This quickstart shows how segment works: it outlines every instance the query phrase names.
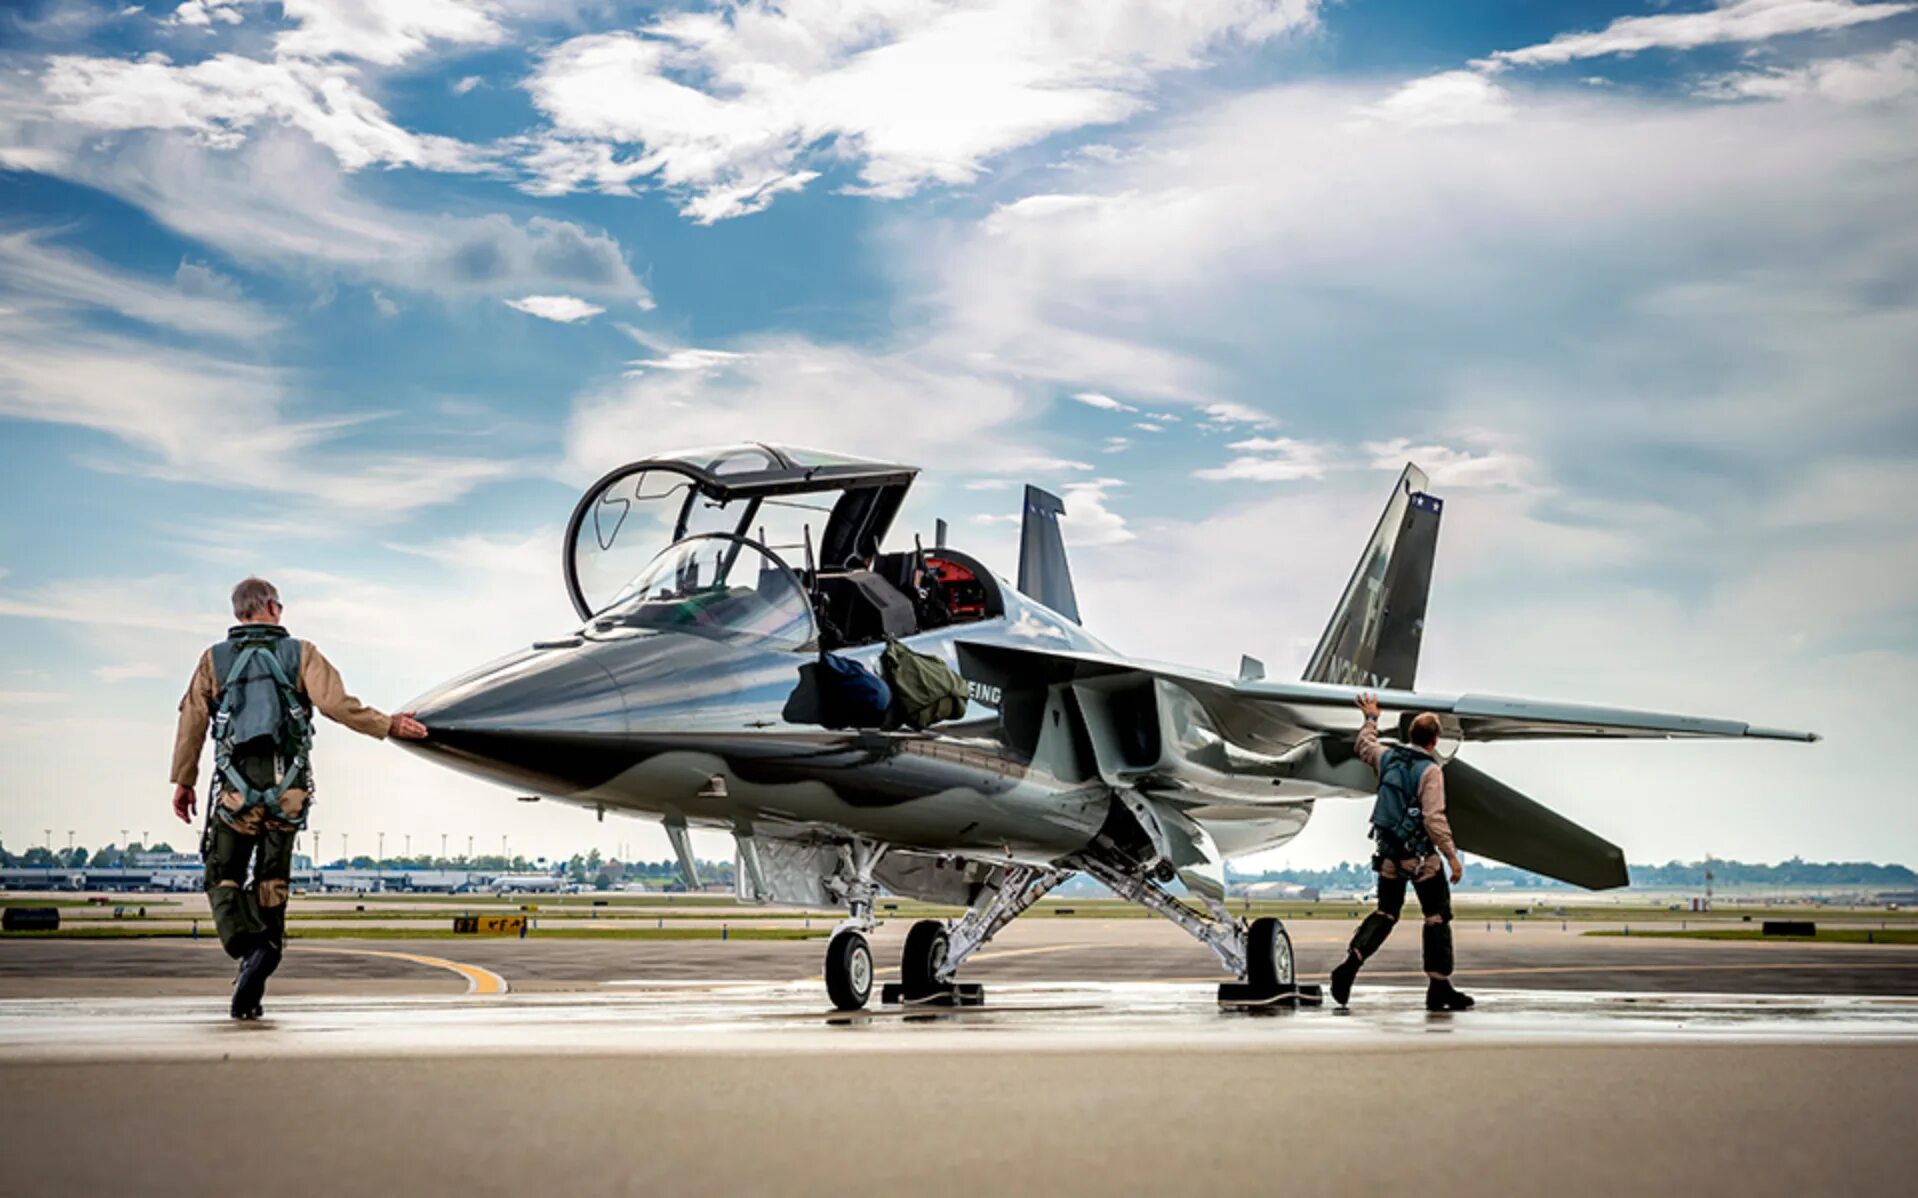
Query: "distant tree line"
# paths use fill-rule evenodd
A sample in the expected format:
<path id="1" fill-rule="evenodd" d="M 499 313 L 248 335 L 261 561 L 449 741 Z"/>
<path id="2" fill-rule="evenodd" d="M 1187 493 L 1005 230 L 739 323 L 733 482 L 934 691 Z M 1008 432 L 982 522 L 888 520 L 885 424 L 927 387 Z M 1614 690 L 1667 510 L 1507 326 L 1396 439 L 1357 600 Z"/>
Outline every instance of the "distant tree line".
<path id="1" fill-rule="evenodd" d="M 1630 875 L 1634 886 L 1676 889 L 1703 889 L 1708 868 L 1715 887 L 1748 887 L 1918 889 L 1918 873 L 1905 865 L 1862 862 L 1808 862 L 1796 857 L 1778 864 L 1768 864 L 1723 860 L 1630 865 Z M 1287 882 L 1329 890 L 1367 890 L 1375 881 L 1368 864 L 1348 862 L 1329 869 L 1270 870 L 1255 875 L 1226 870 L 1229 883 Z M 1565 884 L 1522 869 L 1480 861 L 1468 867 L 1467 883 L 1473 886 L 1508 885 L 1516 889 L 1574 889 Z"/>
<path id="2" fill-rule="evenodd" d="M 80 846 L 52 849 L 36 846 L 19 853 L 10 852 L 0 841 L 0 868 L 23 867 L 46 867 L 70 869 L 95 868 L 119 868 L 133 865 L 135 858 L 147 853 L 170 853 L 175 851 L 168 843 L 161 842 L 148 846 L 136 842 L 123 847 L 111 845 L 92 851 Z"/>
<path id="3" fill-rule="evenodd" d="M 336 858 L 324 867 L 398 871 L 459 870 L 490 874 L 513 873 L 539 873 L 563 877 L 572 882 L 605 888 L 626 882 L 662 886 L 677 882 L 681 876 L 677 860 L 623 862 L 603 856 L 598 849 L 560 861 L 496 854 L 445 858 L 426 854 L 380 858 L 365 854 Z M 169 843 L 110 845 L 92 852 L 82 847 L 51 849 L 37 845 L 15 854 L 0 841 L 0 868 L 43 867 L 70 869 L 100 869 L 133 866 L 144 853 L 166 854 L 175 851 Z M 733 862 L 700 861 L 696 863 L 702 881 L 732 884 Z"/>

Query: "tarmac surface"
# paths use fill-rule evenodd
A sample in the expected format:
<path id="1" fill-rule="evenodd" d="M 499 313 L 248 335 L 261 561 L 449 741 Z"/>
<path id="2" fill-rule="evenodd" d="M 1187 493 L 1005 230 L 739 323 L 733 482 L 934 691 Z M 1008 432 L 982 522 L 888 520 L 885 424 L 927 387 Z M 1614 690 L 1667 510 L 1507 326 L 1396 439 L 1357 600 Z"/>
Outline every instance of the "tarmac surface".
<path id="1" fill-rule="evenodd" d="M 1583 935 L 1590 923 L 1478 921 L 1455 924 L 1460 984 L 1579 991 L 1694 992 L 1809 995 L 1918 995 L 1918 946 L 1700 941 Z M 824 941 L 546 939 L 536 938 L 467 937 L 420 940 L 338 939 L 295 941 L 272 986 L 276 995 L 362 993 L 461 993 L 467 987 L 462 975 L 405 960 L 409 954 L 454 959 L 496 973 L 515 992 L 588 989 L 636 981 L 713 979 L 782 982 L 817 977 Z M 1179 930 L 1158 920 L 1048 920 L 1016 921 L 965 967 L 964 976 L 973 981 L 1200 981 L 1217 978 L 1216 959 Z M 212 938 L 133 940 L 0 940 L 0 998 L 221 994 L 235 968 Z M 1340 959 L 1355 923 L 1346 919 L 1288 920 L 1302 980 L 1320 978 Z M 1365 985 L 1422 986 L 1417 928 L 1394 935 L 1361 977 Z M 881 977 L 897 977 L 884 963 L 897 960 L 908 923 L 894 919 L 872 937 Z"/>
<path id="2" fill-rule="evenodd" d="M 1221 1012 L 1212 957 L 1158 921 L 1048 919 L 1015 924 L 962 971 L 988 991 L 982 1009 L 830 1012 L 817 977 L 824 942 L 452 939 L 295 941 L 257 1024 L 223 1017 L 232 964 L 211 940 L 0 940 L 0 1174 L 9 1192 L 200 1194 L 295 1184 L 350 1192 L 812 1194 L 907 1188 L 916 1193 L 1345 1193 L 1780 1194 L 1878 1188 L 1903 1193 L 1918 1166 L 1918 948 L 1887 946 L 1695 942 L 1587 937 L 1548 923 L 1459 927 L 1460 981 L 1482 1000 L 1477 1012 L 1428 1016 L 1420 1002 L 1416 936 L 1399 935 L 1362 978 L 1352 1011 Z M 1303 978 L 1323 975 L 1350 933 L 1349 920 L 1290 920 Z M 879 961 L 895 960 L 906 924 L 894 921 L 874 938 Z"/>

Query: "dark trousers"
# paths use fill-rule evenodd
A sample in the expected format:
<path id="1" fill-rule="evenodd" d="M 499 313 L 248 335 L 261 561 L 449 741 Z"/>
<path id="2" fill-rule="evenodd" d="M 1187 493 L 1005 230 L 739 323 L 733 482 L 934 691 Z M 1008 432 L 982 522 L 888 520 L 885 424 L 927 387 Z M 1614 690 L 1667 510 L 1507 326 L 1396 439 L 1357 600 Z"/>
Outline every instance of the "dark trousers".
<path id="1" fill-rule="evenodd" d="M 1422 938 L 1422 953 L 1425 972 L 1432 977 L 1449 978 L 1455 965 L 1451 930 L 1452 910 L 1449 884 L 1443 871 L 1423 880 L 1412 880 L 1409 884 L 1418 897 L 1425 921 Z M 1378 882 L 1378 909 L 1363 921 L 1349 945 L 1350 953 L 1361 962 L 1373 955 L 1386 941 L 1402 913 L 1408 882 L 1402 867 L 1394 877 L 1380 876 Z"/>
<path id="2" fill-rule="evenodd" d="M 201 846 L 205 870 L 204 884 L 219 937 L 226 952 L 235 959 L 244 958 L 259 946 L 283 947 L 293 851 L 297 829 L 267 824 L 257 836 L 237 832 L 216 815 L 210 821 Z M 249 885 L 249 865 L 253 876 Z"/>

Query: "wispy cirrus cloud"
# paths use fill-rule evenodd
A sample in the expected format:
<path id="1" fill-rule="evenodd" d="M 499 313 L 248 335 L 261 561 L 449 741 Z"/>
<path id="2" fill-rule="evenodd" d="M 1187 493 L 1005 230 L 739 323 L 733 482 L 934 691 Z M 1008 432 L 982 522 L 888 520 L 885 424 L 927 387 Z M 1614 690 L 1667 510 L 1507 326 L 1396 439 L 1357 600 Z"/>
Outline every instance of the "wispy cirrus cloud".
<path id="1" fill-rule="evenodd" d="M 57 244 L 52 229 L 28 229 L 0 234 L 0 297 L 14 312 L 30 312 L 53 306 L 72 306 L 110 311 L 147 324 L 191 334 L 239 338 L 258 338 L 279 328 L 282 322 L 257 306 L 243 301 L 233 283 L 203 265 L 182 261 L 172 280 L 162 281 L 116 269 L 89 254 Z"/>
<path id="2" fill-rule="evenodd" d="M 1492 66 L 1543 66 L 1614 55 L 1628 55 L 1654 49 L 1688 50 L 1713 45 L 1759 42 L 1796 34 L 1832 31 L 1892 18 L 1918 9 L 1912 3 L 1847 0 L 1727 0 L 1710 9 L 1617 18 L 1600 30 L 1559 34 L 1546 42 L 1518 49 L 1492 53 L 1484 62 Z"/>

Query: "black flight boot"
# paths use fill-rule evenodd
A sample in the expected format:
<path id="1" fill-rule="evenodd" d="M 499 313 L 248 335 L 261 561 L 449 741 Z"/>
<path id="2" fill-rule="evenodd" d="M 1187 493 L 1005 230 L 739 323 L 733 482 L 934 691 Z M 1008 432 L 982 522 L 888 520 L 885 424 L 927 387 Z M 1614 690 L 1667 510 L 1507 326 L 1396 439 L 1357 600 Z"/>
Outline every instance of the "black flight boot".
<path id="1" fill-rule="evenodd" d="M 232 1018 L 243 1020 L 259 1019 L 263 1013 L 262 1000 L 267 979 L 279 964 L 280 952 L 271 944 L 264 944 L 252 950 L 244 960 L 237 975 L 230 1011 Z"/>
<path id="2" fill-rule="evenodd" d="M 1444 1011 L 1462 1011 L 1472 1009 L 1476 1002 L 1468 995 L 1455 989 L 1448 979 L 1434 979 L 1429 982 L 1426 1000 L 1427 1011 L 1437 1012 Z"/>
<path id="3" fill-rule="evenodd" d="M 1349 953 L 1346 959 L 1333 969 L 1330 976 L 1330 987 L 1332 996 L 1337 1006 L 1342 1008 L 1347 1007 L 1353 985 L 1361 967 L 1362 961 L 1357 955 Z"/>

